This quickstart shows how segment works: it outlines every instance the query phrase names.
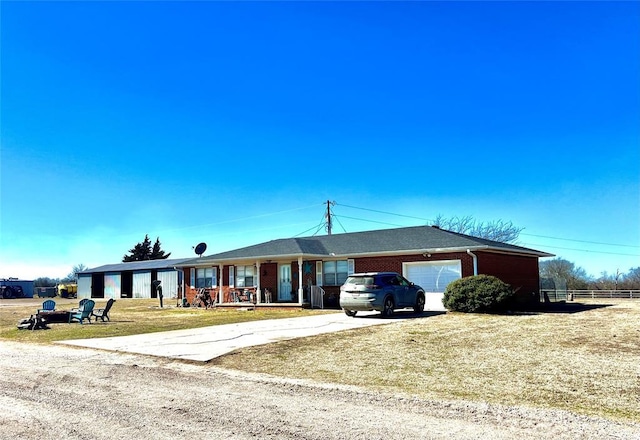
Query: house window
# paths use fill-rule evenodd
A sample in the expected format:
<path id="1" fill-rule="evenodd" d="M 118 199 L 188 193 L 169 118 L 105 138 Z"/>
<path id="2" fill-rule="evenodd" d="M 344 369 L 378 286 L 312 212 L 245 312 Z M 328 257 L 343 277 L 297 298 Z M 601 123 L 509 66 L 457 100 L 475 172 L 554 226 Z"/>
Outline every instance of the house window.
<path id="1" fill-rule="evenodd" d="M 325 261 L 323 264 L 323 285 L 328 286 L 338 286 L 343 284 L 346 280 L 348 276 L 349 272 L 349 265 L 348 260 L 341 260 L 337 261 Z"/>
<path id="2" fill-rule="evenodd" d="M 209 288 L 217 286 L 217 274 L 216 268 L 196 268 L 196 288 Z"/>
<path id="3" fill-rule="evenodd" d="M 321 286 L 323 285 L 323 265 L 322 261 L 317 261 L 316 264 L 316 285 Z"/>
<path id="4" fill-rule="evenodd" d="M 191 268 L 190 271 L 190 287 L 193 288 L 195 287 L 195 281 L 196 277 L 195 272 L 195 268 Z"/>
<path id="5" fill-rule="evenodd" d="M 255 267 L 251 265 L 249 266 L 237 266 L 236 277 L 236 283 L 237 287 L 250 287 L 254 286 Z"/>

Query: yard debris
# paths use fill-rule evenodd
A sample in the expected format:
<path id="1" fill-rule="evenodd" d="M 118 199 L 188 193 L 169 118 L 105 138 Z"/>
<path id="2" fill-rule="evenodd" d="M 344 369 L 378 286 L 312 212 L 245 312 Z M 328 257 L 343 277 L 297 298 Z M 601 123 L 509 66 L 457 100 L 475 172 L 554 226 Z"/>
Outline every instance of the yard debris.
<path id="1" fill-rule="evenodd" d="M 30 318 L 20 320 L 17 326 L 18 330 L 30 330 L 51 329 L 41 317 L 32 315 Z"/>

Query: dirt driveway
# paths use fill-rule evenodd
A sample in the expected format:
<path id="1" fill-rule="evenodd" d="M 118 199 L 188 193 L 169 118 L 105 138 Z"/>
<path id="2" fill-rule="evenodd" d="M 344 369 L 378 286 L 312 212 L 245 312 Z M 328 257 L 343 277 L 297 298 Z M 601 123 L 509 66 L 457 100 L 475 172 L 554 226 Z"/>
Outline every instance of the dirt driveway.
<path id="1" fill-rule="evenodd" d="M 350 387 L 279 379 L 262 375 L 252 375 L 215 368 L 207 365 L 140 355 L 108 352 L 85 348 L 0 342 L 0 439 L 36 438 L 41 439 L 220 439 L 386 439 L 640 439 L 640 427 L 574 415 L 566 412 L 495 406 L 478 403 L 435 401 L 376 394 Z"/>

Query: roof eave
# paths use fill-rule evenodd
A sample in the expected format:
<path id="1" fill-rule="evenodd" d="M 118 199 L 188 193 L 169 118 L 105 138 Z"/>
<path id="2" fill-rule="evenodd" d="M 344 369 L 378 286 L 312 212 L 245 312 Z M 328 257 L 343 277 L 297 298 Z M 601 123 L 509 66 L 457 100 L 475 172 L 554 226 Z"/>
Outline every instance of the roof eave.
<path id="1" fill-rule="evenodd" d="M 176 267 L 197 267 L 222 265 L 232 262 L 236 263 L 241 262 L 255 263 L 257 261 L 263 262 L 268 261 L 296 260 L 300 258 L 308 259 L 345 258 L 370 257 L 403 255 L 407 255 L 425 253 L 435 254 L 442 253 L 453 253 L 471 251 L 481 251 L 514 255 L 545 257 L 552 257 L 555 255 L 544 252 L 534 250 L 518 249 L 508 249 L 486 245 L 477 245 L 475 246 L 469 246 L 444 248 L 405 249 L 401 250 L 338 254 L 331 253 L 313 254 L 298 253 L 294 254 L 256 256 L 248 257 L 237 257 L 209 259 L 205 257 L 201 261 L 192 261 L 187 264 L 182 264 Z"/>

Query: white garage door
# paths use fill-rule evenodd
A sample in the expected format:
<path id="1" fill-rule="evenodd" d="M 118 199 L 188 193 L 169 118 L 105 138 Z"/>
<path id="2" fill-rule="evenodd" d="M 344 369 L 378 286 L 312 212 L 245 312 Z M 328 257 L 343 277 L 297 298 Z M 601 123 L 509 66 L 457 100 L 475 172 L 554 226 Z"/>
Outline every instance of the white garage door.
<path id="1" fill-rule="evenodd" d="M 147 271 L 141 272 L 134 272 L 133 275 L 132 285 L 133 291 L 133 298 L 151 298 L 151 272 Z"/>
<path id="2" fill-rule="evenodd" d="M 461 260 L 444 260 L 442 261 L 407 263 L 403 263 L 403 275 L 409 280 L 421 286 L 425 291 L 426 301 L 425 310 L 445 310 L 442 301 L 444 291 L 449 283 L 461 278 Z"/>
<path id="3" fill-rule="evenodd" d="M 177 290 L 179 282 L 178 277 L 178 271 L 174 270 L 158 270 L 157 275 L 157 279 L 161 281 L 162 291 L 164 298 L 177 298 Z"/>
<path id="4" fill-rule="evenodd" d="M 92 276 L 91 274 L 78 274 L 78 290 L 77 295 L 78 299 L 91 298 L 91 294 Z"/>
<path id="5" fill-rule="evenodd" d="M 105 273 L 104 278 L 104 298 L 111 298 L 115 299 L 120 298 L 121 294 L 121 272 L 113 272 L 111 273 Z"/>

